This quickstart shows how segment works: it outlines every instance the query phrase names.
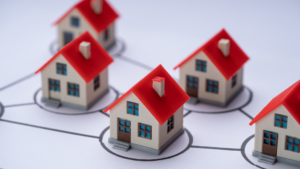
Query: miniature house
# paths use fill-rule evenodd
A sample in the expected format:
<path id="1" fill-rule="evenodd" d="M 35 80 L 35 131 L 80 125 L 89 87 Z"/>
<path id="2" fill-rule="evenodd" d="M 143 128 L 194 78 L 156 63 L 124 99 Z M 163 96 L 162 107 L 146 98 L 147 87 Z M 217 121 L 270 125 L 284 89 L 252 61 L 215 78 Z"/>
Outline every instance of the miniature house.
<path id="1" fill-rule="evenodd" d="M 114 148 L 126 151 L 130 148 L 136 149 L 157 155 L 161 154 L 164 150 L 182 134 L 184 133 L 183 124 L 183 104 L 189 99 L 188 95 L 184 92 L 176 82 L 160 64 L 159 66 L 146 76 L 106 109 L 104 112 L 110 111 L 110 135 L 109 142 L 114 144 Z"/>
<path id="2" fill-rule="evenodd" d="M 243 88 L 243 66 L 249 58 L 229 35 L 224 29 L 216 35 L 201 47 L 175 67 L 174 69 L 180 68 L 180 76 L 179 83 L 182 88 L 191 98 L 188 102 L 194 104 L 198 102 L 198 101 L 224 107 L 228 105 Z"/>
<path id="3" fill-rule="evenodd" d="M 258 157 L 260 162 L 264 162 L 270 164 L 274 164 L 276 161 L 298 166 L 299 168 L 300 166 L 300 103 L 300 80 L 294 84 L 273 99 L 251 122 L 250 125 L 256 123 L 255 128 L 255 143 L 254 150 L 252 155 Z"/>
<path id="4" fill-rule="evenodd" d="M 118 17 L 118 15 L 111 7 L 106 0 L 82 0 L 74 6 L 68 11 L 59 19 L 53 24 L 58 26 L 58 44 L 60 49 L 62 47 L 73 40 L 86 31 L 88 31 L 106 50 L 115 43 L 115 21 Z"/>
<path id="5" fill-rule="evenodd" d="M 74 108 L 82 110 L 86 110 L 90 107 L 109 91 L 108 80 L 108 65 L 114 61 L 105 50 L 88 32 L 85 32 L 60 50 L 44 65 L 37 71 L 35 73 L 41 72 L 42 78 L 42 101 L 46 102 L 47 106 L 59 107 L 60 105 Z"/>

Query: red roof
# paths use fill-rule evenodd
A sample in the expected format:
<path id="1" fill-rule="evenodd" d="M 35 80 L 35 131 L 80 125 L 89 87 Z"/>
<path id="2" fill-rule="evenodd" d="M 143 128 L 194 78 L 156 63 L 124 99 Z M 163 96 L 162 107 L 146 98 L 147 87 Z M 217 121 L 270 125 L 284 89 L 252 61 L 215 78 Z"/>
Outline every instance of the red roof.
<path id="1" fill-rule="evenodd" d="M 227 30 L 223 29 L 206 43 L 198 49 L 174 68 L 174 70 L 181 66 L 201 51 L 203 51 L 207 56 L 223 75 L 226 79 L 227 80 L 229 80 L 232 76 L 236 74 L 249 58 L 242 50 L 226 31 Z M 229 54 L 226 58 L 222 53 L 221 51 L 218 47 L 218 41 L 221 39 L 229 39 L 230 41 L 230 45 Z"/>
<path id="2" fill-rule="evenodd" d="M 129 90 L 117 100 L 106 109 L 103 111 L 106 112 L 112 108 L 128 95 L 129 93 L 133 92 L 145 106 L 161 125 L 177 111 L 189 98 L 189 97 L 161 65 L 158 66 Z M 165 93 L 161 98 L 153 88 L 152 83 L 152 79 L 156 77 L 165 77 Z"/>
<path id="3" fill-rule="evenodd" d="M 271 101 L 254 119 L 250 122 L 250 125 L 254 124 L 262 118 L 280 105 L 282 104 L 286 108 L 299 124 L 300 124 L 300 80 L 299 80 L 291 86 L 277 96 L 273 99 Z"/>
<path id="4" fill-rule="evenodd" d="M 55 54 L 51 59 L 38 70 L 34 73 L 38 73 L 42 70 L 58 56 L 61 54 L 73 67 L 78 73 L 85 81 L 87 83 L 94 78 L 107 67 L 108 67 L 109 64 L 113 62 L 113 60 L 103 47 L 86 31 L 86 32 L 81 35 L 80 36 L 69 43 Z M 89 59 L 85 59 L 84 57 L 79 50 L 79 46 L 82 41 L 90 42 L 91 48 L 91 55 Z"/>
<path id="5" fill-rule="evenodd" d="M 77 8 L 79 11 L 87 20 L 94 28 L 97 32 L 98 33 L 99 33 L 106 29 L 111 23 L 115 21 L 119 16 L 106 1 L 107 0 L 103 0 L 102 12 L 100 14 L 96 14 L 92 9 L 90 3 L 91 0 L 83 0 L 78 3 L 65 13 L 61 18 L 56 21 L 53 25 L 56 25 L 63 19 L 75 8 Z"/>

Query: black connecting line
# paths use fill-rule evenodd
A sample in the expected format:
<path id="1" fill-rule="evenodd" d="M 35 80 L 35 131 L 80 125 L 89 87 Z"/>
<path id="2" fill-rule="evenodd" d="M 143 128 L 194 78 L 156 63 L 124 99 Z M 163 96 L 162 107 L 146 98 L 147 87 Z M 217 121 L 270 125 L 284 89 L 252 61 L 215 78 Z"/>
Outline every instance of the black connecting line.
<path id="1" fill-rule="evenodd" d="M 156 159 L 136 159 L 122 156 L 113 152 L 107 148 L 103 142 L 103 137 L 105 133 L 109 128 L 109 126 L 103 130 L 99 136 L 95 136 L 78 133 L 61 130 L 55 129 L 34 125 L 18 122 L 8 120 L 0 119 L 0 121 L 24 126 L 37 128 L 52 131 L 68 134 L 91 138 L 99 139 L 101 146 L 108 152 L 118 157 L 130 160 L 139 161 L 157 161 L 169 159 L 178 156 L 186 151 L 190 148 L 209 149 L 215 150 L 236 151 L 240 151 L 245 160 L 252 165 L 262 169 L 264 169 L 250 161 L 246 155 L 245 150 L 246 145 L 250 140 L 254 138 L 254 134 L 246 139 L 241 146 L 241 148 L 235 148 L 213 147 L 192 145 L 193 141 L 193 137 L 190 132 L 186 128 L 185 131 L 189 138 L 189 143 L 186 148 L 182 151 L 174 155 L 168 157 Z M 7 108 L 19 106 L 36 105 L 45 110 L 49 112 L 57 114 L 70 115 L 81 115 L 93 113 L 98 112 L 108 117 L 110 115 L 102 111 L 108 107 L 107 106 L 98 110 L 88 112 L 84 112 L 79 114 L 67 114 L 46 109 L 46 108 L 41 105 L 36 101 L 37 95 L 40 90 L 39 88 L 34 95 L 34 103 L 25 103 L 21 104 L 9 105 L 3 106 L 0 102 L 0 118 L 3 114 L 5 108 Z M 207 112 L 194 110 L 190 110 L 186 108 L 183 109 L 187 110 L 183 117 L 185 117 L 192 113 L 215 114 L 225 113 L 235 111 L 237 110 L 252 120 L 253 118 L 247 113 L 242 109 L 246 106 L 252 101 L 253 93 L 248 87 L 244 87 L 249 91 L 250 95 L 248 101 L 243 105 L 237 108 L 232 109 L 224 111 L 214 112 Z M 126 48 L 124 41 L 118 39 L 118 43 L 122 44 L 120 50 L 111 56 L 117 58 L 135 65 L 143 68 L 150 71 L 154 69 L 147 65 L 131 59 L 122 55 Z M 1 88 L 0 87 L 0 91 L 12 86 L 25 80 L 36 74 L 32 73 L 20 79 Z M 55 41 L 50 44 L 50 50 L 51 54 L 54 54 L 58 51 L 55 49 L 56 41 Z M 119 91 L 112 87 L 109 87 L 117 94 L 113 102 L 119 98 L 123 94 L 119 92 Z"/>

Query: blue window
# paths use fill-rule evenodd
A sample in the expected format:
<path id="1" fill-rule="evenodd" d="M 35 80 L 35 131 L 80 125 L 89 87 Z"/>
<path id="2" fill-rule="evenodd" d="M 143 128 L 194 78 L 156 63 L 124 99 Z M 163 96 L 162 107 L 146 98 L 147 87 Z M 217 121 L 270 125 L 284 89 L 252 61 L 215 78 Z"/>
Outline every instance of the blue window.
<path id="1" fill-rule="evenodd" d="M 271 134 L 271 139 L 276 139 L 276 135 L 275 134 Z"/>
<path id="2" fill-rule="evenodd" d="M 173 123 L 174 125 L 174 119 L 173 121 L 174 115 L 173 115 L 168 119 L 167 126 L 167 133 L 169 133 L 174 127 Z"/>
<path id="3" fill-rule="evenodd" d="M 276 127 L 285 128 L 286 130 L 287 126 L 288 120 L 287 116 L 282 115 L 278 114 L 275 114 L 275 124 L 274 124 Z"/>
<path id="4" fill-rule="evenodd" d="M 79 85 L 77 84 L 72 83 L 68 83 L 67 87 L 68 85 L 68 94 L 72 96 L 79 97 Z"/>
<path id="5" fill-rule="evenodd" d="M 274 146 L 276 145 L 276 141 L 271 141 L 271 145 Z"/>
<path id="6" fill-rule="evenodd" d="M 133 115 L 139 116 L 139 107 L 138 103 L 130 102 L 128 100 L 127 105 L 127 113 Z"/>
<path id="7" fill-rule="evenodd" d="M 206 90 L 207 92 L 211 92 L 217 94 L 218 94 L 218 81 L 211 80 L 207 80 L 206 85 Z"/>
<path id="8" fill-rule="evenodd" d="M 189 91 L 193 91 L 197 93 L 198 85 L 198 78 L 196 77 L 191 76 L 187 76 L 187 85 L 188 91 L 191 90 Z"/>
<path id="9" fill-rule="evenodd" d="M 188 78 L 189 83 L 190 82 L 194 81 L 193 80 L 193 79 L 190 75 Z"/>
<path id="10" fill-rule="evenodd" d="M 195 84 L 192 86 L 197 89 L 199 87 L 197 86 L 199 85 Z"/>
<path id="11" fill-rule="evenodd" d="M 263 133 L 263 144 L 267 145 L 276 146 L 277 146 L 277 140 L 278 134 L 273 132 L 264 130 Z"/>
<path id="12" fill-rule="evenodd" d="M 287 136 L 286 137 L 286 148 L 285 148 L 286 150 L 295 152 L 299 153 L 300 146 L 299 144 L 300 140 L 299 139 Z"/>
<path id="13" fill-rule="evenodd" d="M 206 64 L 207 66 L 206 61 L 200 60 L 196 60 L 196 71 L 206 72 Z"/>
<path id="14" fill-rule="evenodd" d="M 140 135 L 141 137 L 145 137 L 145 133 L 142 131 L 140 131 Z"/>
<path id="15" fill-rule="evenodd" d="M 60 81 L 52 79 L 49 79 L 49 90 L 51 91 L 60 92 Z"/>
<path id="16" fill-rule="evenodd" d="M 130 126 L 131 122 L 130 121 L 118 118 L 118 123 L 119 131 L 125 133 L 130 133 Z"/>
<path id="17" fill-rule="evenodd" d="M 69 32 L 64 32 L 64 45 L 65 45 L 72 41 L 74 37 L 73 38 L 73 33 Z"/>
<path id="18" fill-rule="evenodd" d="M 192 83 L 188 83 L 188 87 L 192 87 Z"/>
<path id="19" fill-rule="evenodd" d="M 56 70 L 57 74 L 66 75 L 67 75 L 67 68 L 66 64 L 58 63 L 56 63 Z"/>
<path id="20" fill-rule="evenodd" d="M 152 127 L 148 125 L 140 123 L 138 124 L 139 126 L 139 130 L 138 128 L 139 132 L 138 133 L 139 137 L 147 138 L 148 139 L 152 139 L 151 134 L 152 136 Z"/>
<path id="21" fill-rule="evenodd" d="M 71 25 L 74 27 L 79 27 L 80 25 L 79 18 L 77 17 L 71 17 Z"/>
<path id="22" fill-rule="evenodd" d="M 269 140 L 268 139 L 264 139 L 264 142 L 265 144 L 269 144 Z"/>
<path id="23" fill-rule="evenodd" d="M 232 77 L 231 84 L 232 89 L 237 83 L 237 74 L 236 74 Z"/>

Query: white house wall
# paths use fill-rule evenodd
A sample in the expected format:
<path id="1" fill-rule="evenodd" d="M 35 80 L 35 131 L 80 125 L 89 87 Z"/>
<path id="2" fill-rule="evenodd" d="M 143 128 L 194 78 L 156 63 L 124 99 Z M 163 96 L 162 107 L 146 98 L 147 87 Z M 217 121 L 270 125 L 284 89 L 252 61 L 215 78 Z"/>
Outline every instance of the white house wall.
<path id="1" fill-rule="evenodd" d="M 60 48 L 64 46 L 64 31 L 73 33 L 73 39 L 77 38 L 80 35 L 86 31 L 87 31 L 94 37 L 92 38 L 98 39 L 98 34 L 94 28 L 92 27 L 90 23 L 88 23 L 84 16 L 80 13 L 78 9 L 74 8 L 71 12 L 62 19 L 58 24 L 58 43 Z M 79 27 L 75 27 L 71 25 L 71 17 L 78 17 L 79 19 Z"/>
<path id="2" fill-rule="evenodd" d="M 60 99 L 61 101 L 80 105 L 86 106 L 87 102 L 86 95 L 86 84 L 84 80 L 82 78 L 71 65 L 62 55 L 59 55 L 41 71 L 42 79 L 42 94 L 44 98 L 48 98 L 49 100 L 49 78 L 57 80 L 61 81 L 60 82 Z M 74 83 L 75 83 L 79 85 L 79 97 L 72 96 L 68 95 L 67 86 L 67 82 Z M 56 65 L 56 63 L 60 63 L 68 65 L 67 66 L 67 75 L 65 76 L 66 75 L 57 74 Z"/>
<path id="3" fill-rule="evenodd" d="M 95 90 L 94 89 L 94 79 L 91 80 L 87 85 L 86 91 L 87 95 L 87 104 L 91 103 L 94 99 L 95 99 L 106 90 L 107 90 L 109 86 L 108 85 L 108 70 L 106 67 L 99 75 L 100 79 L 99 77 L 100 84 L 99 88 Z"/>
<path id="4" fill-rule="evenodd" d="M 286 136 L 294 137 L 300 139 L 300 126 L 298 123 L 283 105 L 280 105 L 275 109 L 261 119 L 257 122 L 256 121 L 255 138 L 255 146 L 254 150 L 260 152 L 262 152 L 263 140 L 263 131 L 265 130 L 278 133 L 278 139 L 277 156 L 294 160 L 299 161 L 300 161 L 300 153 L 298 153 L 291 151 L 285 150 Z M 275 114 L 277 114 L 284 115 L 288 117 L 287 128 L 283 128 L 277 127 L 274 126 L 275 122 Z"/>
<path id="5" fill-rule="evenodd" d="M 172 115 L 174 115 L 173 119 L 174 121 L 173 123 L 174 127 L 168 134 L 167 130 L 168 124 L 167 126 L 168 120 L 165 122 L 164 123 L 164 124 L 159 126 L 159 148 L 160 148 L 168 141 L 177 133 L 183 128 L 183 106 L 182 106 Z"/>
<path id="6" fill-rule="evenodd" d="M 226 100 L 233 96 L 243 85 L 243 66 L 237 73 L 237 81 L 235 86 L 233 88 L 232 85 L 232 77 L 230 80 L 226 81 Z"/>
<path id="7" fill-rule="evenodd" d="M 216 67 L 206 55 L 204 52 L 200 51 L 200 52 L 190 59 L 180 67 L 180 78 L 179 83 L 183 90 L 186 92 L 186 77 L 187 75 L 194 76 L 199 78 L 198 87 L 199 85 L 198 92 L 198 98 L 203 99 L 210 100 L 218 102 L 225 102 L 226 100 L 226 80 L 219 70 Z M 213 93 L 209 92 L 206 91 L 206 81 L 207 79 L 214 80 L 219 82 L 219 89 L 218 94 Z M 202 60 L 207 62 L 207 72 L 196 71 L 196 61 L 197 59 Z"/>
<path id="8" fill-rule="evenodd" d="M 137 98 L 135 94 L 131 92 L 116 105 L 110 110 L 110 136 L 111 138 L 118 139 L 118 127 L 117 129 L 118 122 L 118 118 L 126 119 L 127 120 L 131 121 L 131 143 L 132 143 L 136 144 L 155 149 L 159 149 L 159 124 L 152 114 L 151 114 L 141 101 Z M 141 123 L 152 126 L 152 139 L 143 138 L 138 136 L 138 123 Z M 127 101 L 133 102 L 139 104 L 139 116 L 131 115 L 132 114 L 127 114 Z"/>

